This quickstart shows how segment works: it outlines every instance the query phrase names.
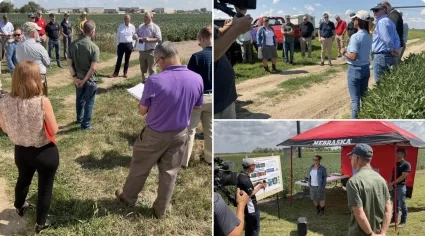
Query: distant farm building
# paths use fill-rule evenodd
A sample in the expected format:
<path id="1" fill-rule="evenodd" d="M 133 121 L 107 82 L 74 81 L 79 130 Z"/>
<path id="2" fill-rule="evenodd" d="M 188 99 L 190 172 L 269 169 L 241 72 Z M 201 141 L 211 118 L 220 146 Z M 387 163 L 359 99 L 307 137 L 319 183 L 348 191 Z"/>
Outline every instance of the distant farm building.
<path id="1" fill-rule="evenodd" d="M 74 9 L 72 8 L 59 8 L 57 12 L 60 13 L 74 13 Z"/>
<path id="2" fill-rule="evenodd" d="M 175 12 L 175 10 L 171 8 L 156 8 L 153 10 L 155 13 L 164 14 L 174 14 Z"/>
<path id="3" fill-rule="evenodd" d="M 118 13 L 116 9 L 105 9 L 104 12 L 106 14 L 114 14 Z"/>
<path id="4" fill-rule="evenodd" d="M 104 7 L 88 7 L 84 9 L 86 10 L 85 11 L 89 14 L 103 14 L 104 12 Z"/>

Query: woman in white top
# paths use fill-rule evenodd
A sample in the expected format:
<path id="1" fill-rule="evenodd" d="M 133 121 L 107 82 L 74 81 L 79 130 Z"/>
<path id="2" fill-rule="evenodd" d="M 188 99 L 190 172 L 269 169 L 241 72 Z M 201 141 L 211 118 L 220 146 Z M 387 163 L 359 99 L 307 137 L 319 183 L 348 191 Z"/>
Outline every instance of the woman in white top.
<path id="1" fill-rule="evenodd" d="M 272 59 L 272 68 L 273 72 L 279 72 L 276 68 L 277 60 L 277 39 L 274 32 L 273 28 L 269 25 L 269 21 L 268 17 L 264 16 L 262 20 L 263 20 L 263 26 L 258 29 L 257 36 L 258 52 L 262 54 L 262 60 L 265 71 L 270 72 L 269 68 L 268 67 L 268 61 Z"/>
<path id="2" fill-rule="evenodd" d="M 324 215 L 325 203 L 325 188 L 327 181 L 326 182 L 327 178 L 326 168 L 320 164 L 321 159 L 322 161 L 322 157 L 318 155 L 315 155 L 313 161 L 314 159 L 314 163 L 309 169 L 308 176 L 308 184 L 310 188 L 310 197 L 313 202 L 315 207 L 316 207 L 316 214 L 320 215 Z"/>

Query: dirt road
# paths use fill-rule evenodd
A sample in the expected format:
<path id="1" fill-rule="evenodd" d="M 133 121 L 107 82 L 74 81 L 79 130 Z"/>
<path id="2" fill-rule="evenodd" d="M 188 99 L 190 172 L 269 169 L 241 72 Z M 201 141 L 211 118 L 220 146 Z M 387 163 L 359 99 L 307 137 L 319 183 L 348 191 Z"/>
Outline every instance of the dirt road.
<path id="1" fill-rule="evenodd" d="M 310 88 L 301 90 L 292 95 L 285 96 L 278 102 L 274 99 L 269 99 L 260 94 L 265 92 L 274 90 L 278 84 L 290 79 L 294 79 L 301 76 L 323 72 L 330 68 L 325 63 L 325 66 L 318 65 L 301 67 L 293 70 L 285 71 L 278 75 L 273 75 L 245 81 L 237 85 L 238 99 L 237 106 L 240 107 L 238 111 L 238 119 L 341 119 L 349 117 L 351 104 L 347 86 L 346 75 L 346 71 L 344 70 L 335 74 L 329 79 L 322 83 L 312 85 Z M 425 51 L 425 43 L 410 46 L 418 40 L 410 40 L 408 44 L 405 54 L 414 53 Z M 339 65 L 344 64 L 343 59 L 333 60 L 333 65 Z M 370 87 L 374 84 L 373 72 L 371 70 Z"/>

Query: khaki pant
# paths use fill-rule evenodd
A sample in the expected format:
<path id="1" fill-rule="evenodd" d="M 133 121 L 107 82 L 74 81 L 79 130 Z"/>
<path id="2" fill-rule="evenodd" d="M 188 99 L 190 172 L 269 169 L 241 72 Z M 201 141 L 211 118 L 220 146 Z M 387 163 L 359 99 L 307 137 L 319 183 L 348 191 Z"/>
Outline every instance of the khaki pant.
<path id="1" fill-rule="evenodd" d="M 204 94 L 203 99 L 203 104 L 201 108 L 197 110 L 193 110 L 191 115 L 190 124 L 188 128 L 189 132 L 189 140 L 187 150 L 183 159 L 182 166 L 187 167 L 191 156 L 195 138 L 196 128 L 200 121 L 202 122 L 203 131 L 204 137 L 204 160 L 209 163 L 212 163 L 212 94 Z"/>
<path id="2" fill-rule="evenodd" d="M 341 56 L 341 52 L 340 54 L 341 48 L 344 48 L 344 35 L 336 35 L 336 43 L 338 50 L 338 56 Z"/>
<path id="3" fill-rule="evenodd" d="M 154 54 L 154 50 L 151 50 L 147 51 L 139 51 L 139 59 L 140 67 L 142 75 L 142 82 L 145 82 L 145 73 L 147 73 L 147 71 L 149 75 L 151 75 L 155 73 L 155 69 L 154 65 L 155 63 Z"/>
<path id="4" fill-rule="evenodd" d="M 2 55 L 6 53 L 6 47 L 8 40 L 6 37 L 1 37 L 0 40 L 0 62 L 2 59 L 1 57 L 4 56 Z M 1 62 L 0 64 L 0 75 L 1 73 Z M 1 81 L 0 83 L 0 91 L 1 89 Z"/>
<path id="5" fill-rule="evenodd" d="M 44 46 L 43 47 L 47 48 L 46 47 L 47 43 L 47 37 L 45 33 L 42 37 L 40 34 L 40 44 Z"/>
<path id="6" fill-rule="evenodd" d="M 328 59 L 328 61 L 331 62 L 332 58 L 332 38 L 321 38 L 321 61 L 324 62 L 325 54 L 326 52 Z"/>
<path id="7" fill-rule="evenodd" d="M 214 114 L 214 119 L 237 119 L 236 116 L 236 111 L 235 102 L 234 102 L 226 108 L 221 112 L 217 113 Z"/>
<path id="8" fill-rule="evenodd" d="M 157 197 L 153 204 L 156 216 L 159 217 L 165 216 L 167 206 L 169 205 L 175 186 L 177 175 L 181 167 L 182 160 L 188 144 L 188 133 L 187 128 L 181 131 L 167 132 L 158 132 L 146 126 L 137 138 L 133 148 L 133 154 L 129 173 L 123 189 L 123 199 L 130 204 L 135 204 L 138 198 L 138 195 L 142 190 L 151 170 L 154 165 L 158 165 L 159 175 L 159 184 Z"/>
<path id="9" fill-rule="evenodd" d="M 300 43 L 302 55 L 304 57 L 305 55 L 305 51 L 307 45 L 308 51 L 308 57 L 311 57 L 312 47 L 312 39 L 311 37 L 307 38 L 305 38 L 301 37 L 301 41 Z"/>

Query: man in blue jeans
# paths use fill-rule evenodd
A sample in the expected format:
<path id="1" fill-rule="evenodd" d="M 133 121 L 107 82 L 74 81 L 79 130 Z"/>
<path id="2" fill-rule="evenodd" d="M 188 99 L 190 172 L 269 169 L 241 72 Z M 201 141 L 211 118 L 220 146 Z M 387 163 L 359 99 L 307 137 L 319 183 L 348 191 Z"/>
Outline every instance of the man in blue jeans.
<path id="1" fill-rule="evenodd" d="M 394 65 L 394 57 L 398 55 L 397 51 L 400 47 L 400 41 L 399 37 L 397 33 L 395 24 L 389 19 L 386 13 L 387 6 L 382 3 L 378 3 L 375 7 L 371 8 L 374 14 L 376 21 L 376 26 L 375 30 L 373 34 L 373 40 L 372 47 L 373 61 L 374 77 L 376 84 L 380 81 L 382 74 L 391 68 L 389 67 Z"/>
<path id="2" fill-rule="evenodd" d="M 49 15 L 50 21 L 45 27 L 45 30 L 47 35 L 49 39 L 48 44 L 48 53 L 50 58 L 52 58 L 52 51 L 55 47 L 56 59 L 58 67 L 62 68 L 60 61 L 60 42 L 59 37 L 60 27 L 58 23 L 56 23 L 56 16 L 52 13 Z"/>
<path id="3" fill-rule="evenodd" d="M 282 57 L 284 58 L 286 63 L 289 64 L 287 63 L 293 64 L 294 58 L 294 35 L 295 25 L 291 23 L 289 14 L 284 17 L 286 18 L 285 22 L 282 27 L 282 33 L 284 36 L 284 44 L 283 53 Z M 289 53 L 290 55 L 287 54 Z"/>
<path id="4" fill-rule="evenodd" d="M 407 177 L 411 170 L 411 164 L 404 159 L 407 153 L 406 149 L 402 148 L 399 148 L 396 153 L 397 159 L 396 169 L 393 169 L 391 177 L 391 183 L 389 183 L 389 188 L 391 192 L 391 196 L 393 203 L 393 215 L 391 221 L 392 223 L 398 221 L 398 207 L 400 207 L 402 212 L 401 217 L 400 223 L 397 227 L 404 227 L 406 223 L 407 219 L 407 215 L 408 211 L 407 212 L 406 197 L 406 181 Z M 396 174 L 396 179 L 394 182 L 394 171 L 396 171 L 395 176 Z M 396 201 L 394 201 L 394 191 L 396 194 Z"/>
<path id="5" fill-rule="evenodd" d="M 16 55 L 16 47 L 19 42 L 23 41 L 23 37 L 24 37 L 22 30 L 19 28 L 13 32 L 13 35 L 14 39 L 10 39 L 7 45 L 6 50 L 6 58 L 8 67 L 11 73 L 12 74 L 16 65 L 18 64 L 18 61 Z"/>
<path id="6" fill-rule="evenodd" d="M 96 91 L 98 87 L 96 75 L 96 69 L 99 63 L 99 47 L 91 41 L 95 34 L 95 24 L 92 20 L 84 22 L 83 30 L 85 35 L 72 43 L 69 48 L 67 62 L 68 68 L 76 86 L 76 108 L 77 118 L 76 123 L 81 124 L 81 130 L 88 130 L 92 129 L 91 122 L 93 108 L 94 106 Z"/>

